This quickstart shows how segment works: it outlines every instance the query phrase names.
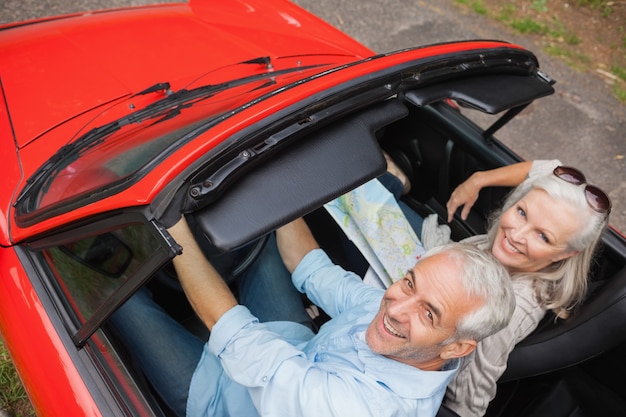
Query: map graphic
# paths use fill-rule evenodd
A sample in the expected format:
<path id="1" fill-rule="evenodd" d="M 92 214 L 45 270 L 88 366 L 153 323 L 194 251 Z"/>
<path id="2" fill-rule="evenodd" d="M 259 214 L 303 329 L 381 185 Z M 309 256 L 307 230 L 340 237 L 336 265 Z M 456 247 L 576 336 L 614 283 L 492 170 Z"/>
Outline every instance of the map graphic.
<path id="1" fill-rule="evenodd" d="M 424 252 L 423 246 L 402 212 L 394 197 L 378 180 L 374 179 L 326 204 L 325 208 L 349 238 L 361 252 L 370 265 L 370 270 L 364 280 L 373 285 L 387 287 L 405 275 L 407 271 L 412 268 Z"/>

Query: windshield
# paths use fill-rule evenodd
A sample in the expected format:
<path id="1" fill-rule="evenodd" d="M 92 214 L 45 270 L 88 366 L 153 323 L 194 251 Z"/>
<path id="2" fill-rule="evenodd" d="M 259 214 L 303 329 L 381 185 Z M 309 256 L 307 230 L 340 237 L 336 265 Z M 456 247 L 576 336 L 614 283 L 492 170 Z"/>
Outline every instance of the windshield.
<path id="1" fill-rule="evenodd" d="M 318 66 L 281 70 L 238 79 L 223 83 L 170 93 L 164 98 L 115 121 L 91 130 L 61 149 L 41 167 L 29 180 L 17 203 L 18 217 L 39 212 L 45 209 L 62 206 L 71 201 L 75 203 L 96 194 L 118 192 L 133 182 L 129 179 L 138 179 L 154 164 L 162 160 L 165 156 L 209 127 L 212 121 L 220 120 L 276 89 L 303 77 L 303 73 Z"/>

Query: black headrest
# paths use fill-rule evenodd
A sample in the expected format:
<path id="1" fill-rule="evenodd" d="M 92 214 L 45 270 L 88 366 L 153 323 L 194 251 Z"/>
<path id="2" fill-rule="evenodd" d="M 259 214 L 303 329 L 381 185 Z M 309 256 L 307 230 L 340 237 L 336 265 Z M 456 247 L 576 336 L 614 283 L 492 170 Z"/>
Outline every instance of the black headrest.
<path id="1" fill-rule="evenodd" d="M 509 357 L 506 371 L 500 379 L 501 382 L 537 375 L 570 366 L 591 358 L 620 344 L 626 340 L 626 302 L 626 268 L 622 268 L 618 273 L 606 280 L 570 318 L 540 327 L 517 345 Z"/>

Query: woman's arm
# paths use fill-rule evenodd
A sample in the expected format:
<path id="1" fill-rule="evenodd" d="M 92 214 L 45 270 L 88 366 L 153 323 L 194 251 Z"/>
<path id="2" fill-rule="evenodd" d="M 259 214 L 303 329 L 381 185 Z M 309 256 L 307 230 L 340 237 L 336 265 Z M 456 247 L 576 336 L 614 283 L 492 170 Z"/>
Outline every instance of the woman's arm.
<path id="1" fill-rule="evenodd" d="M 461 218 L 465 220 L 478 197 L 480 190 L 485 187 L 494 186 L 506 186 L 513 187 L 522 183 L 527 177 L 533 165 L 533 161 L 522 162 L 487 171 L 478 171 L 474 173 L 465 181 L 458 186 L 452 193 L 446 205 L 448 214 L 448 222 L 452 221 L 454 214 L 459 207 L 463 206 L 461 214 Z"/>

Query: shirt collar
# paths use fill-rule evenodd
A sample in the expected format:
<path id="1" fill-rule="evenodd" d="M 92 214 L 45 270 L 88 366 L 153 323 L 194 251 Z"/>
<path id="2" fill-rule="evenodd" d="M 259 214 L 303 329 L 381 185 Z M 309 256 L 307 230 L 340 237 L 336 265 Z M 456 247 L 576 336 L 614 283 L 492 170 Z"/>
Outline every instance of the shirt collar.
<path id="1" fill-rule="evenodd" d="M 441 371 L 425 371 L 372 352 L 365 340 L 365 330 L 352 328 L 351 336 L 357 350 L 359 359 L 362 364 L 362 371 L 378 381 L 382 385 L 386 386 L 399 396 L 410 399 L 429 398 L 444 389 L 459 368 L 460 360 L 456 359 L 447 362 Z"/>

